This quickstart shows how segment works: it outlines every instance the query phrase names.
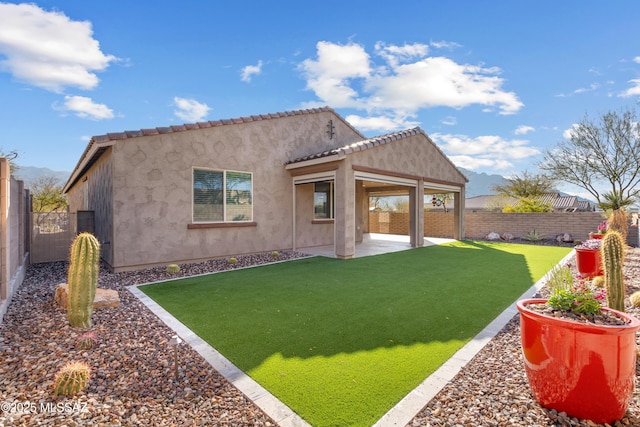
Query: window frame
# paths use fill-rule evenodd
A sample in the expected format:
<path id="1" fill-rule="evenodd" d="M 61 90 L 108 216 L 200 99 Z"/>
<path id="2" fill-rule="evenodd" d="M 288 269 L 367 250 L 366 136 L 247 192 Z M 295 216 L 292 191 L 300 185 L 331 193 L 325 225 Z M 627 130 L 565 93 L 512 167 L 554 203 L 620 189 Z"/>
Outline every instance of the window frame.
<path id="1" fill-rule="evenodd" d="M 335 201 L 334 180 L 327 180 L 323 181 L 318 181 L 314 182 L 313 213 L 313 221 L 330 221 L 335 219 Z M 328 216 L 322 217 L 317 217 L 316 204 L 316 194 L 322 193 L 327 195 L 328 212 Z M 329 191 L 316 191 L 318 184 L 329 184 Z"/>
<path id="2" fill-rule="evenodd" d="M 254 219 L 254 176 L 253 172 L 228 169 L 224 169 L 200 167 L 193 166 L 191 176 L 191 220 L 193 225 L 219 224 L 222 225 L 237 225 L 239 226 L 251 224 L 255 224 Z M 222 220 L 196 220 L 195 215 L 195 171 L 200 171 L 218 173 L 222 173 Z M 250 178 L 250 219 L 237 220 L 229 219 L 228 209 L 227 176 L 228 173 L 248 174 Z"/>

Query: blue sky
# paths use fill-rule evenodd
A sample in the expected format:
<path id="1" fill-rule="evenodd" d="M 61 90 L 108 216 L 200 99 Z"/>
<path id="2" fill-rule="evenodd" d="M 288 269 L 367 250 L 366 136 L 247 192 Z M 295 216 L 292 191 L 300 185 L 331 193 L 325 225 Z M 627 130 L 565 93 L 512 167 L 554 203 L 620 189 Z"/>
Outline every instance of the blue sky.
<path id="1" fill-rule="evenodd" d="M 596 116 L 607 111 L 637 106 L 640 99 L 640 9 L 636 1 L 423 1 L 386 2 L 325 0 L 321 2 L 205 1 L 83 1 L 43 0 L 32 3 L 0 2 L 0 148 L 4 151 L 19 150 L 18 164 L 71 171 L 92 135 L 328 105 L 369 137 L 419 125 L 458 166 L 480 172 L 508 175 L 525 170 L 534 171 L 544 149 L 554 146 L 585 113 Z"/>

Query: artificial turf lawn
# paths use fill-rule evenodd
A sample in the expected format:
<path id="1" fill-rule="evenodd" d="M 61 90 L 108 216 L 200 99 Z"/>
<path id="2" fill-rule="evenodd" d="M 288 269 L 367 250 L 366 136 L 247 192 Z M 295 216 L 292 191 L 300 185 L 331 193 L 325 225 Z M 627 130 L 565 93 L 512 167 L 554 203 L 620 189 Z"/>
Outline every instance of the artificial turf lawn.
<path id="1" fill-rule="evenodd" d="M 566 248 L 544 246 L 462 241 L 375 256 L 344 260 L 317 257 L 142 286 L 143 291 L 311 424 L 315 426 L 370 426 L 480 331 L 570 251 Z"/>

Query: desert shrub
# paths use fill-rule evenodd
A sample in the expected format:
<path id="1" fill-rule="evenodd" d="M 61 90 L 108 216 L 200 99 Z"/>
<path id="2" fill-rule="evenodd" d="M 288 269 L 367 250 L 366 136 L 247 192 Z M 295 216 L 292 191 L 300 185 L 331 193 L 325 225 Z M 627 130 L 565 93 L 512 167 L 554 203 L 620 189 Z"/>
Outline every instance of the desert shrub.
<path id="1" fill-rule="evenodd" d="M 81 350 L 88 350 L 94 348 L 98 341 L 96 332 L 85 332 L 77 338 L 76 343 L 76 349 Z"/>

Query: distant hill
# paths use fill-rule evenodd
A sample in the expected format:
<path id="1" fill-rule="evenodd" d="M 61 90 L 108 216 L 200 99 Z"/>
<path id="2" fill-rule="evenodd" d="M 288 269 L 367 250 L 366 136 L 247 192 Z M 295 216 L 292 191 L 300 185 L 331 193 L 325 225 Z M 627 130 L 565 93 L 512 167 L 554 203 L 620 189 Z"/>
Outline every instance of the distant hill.
<path id="1" fill-rule="evenodd" d="M 59 179 L 61 185 L 64 185 L 71 174 L 71 172 L 65 171 L 55 171 L 48 168 L 38 167 L 23 166 L 19 165 L 17 169 L 14 173 L 15 178 L 24 181 L 27 188 L 34 182 L 39 178 L 45 176 L 52 176 Z"/>
<path id="2" fill-rule="evenodd" d="M 496 174 L 478 173 L 462 168 L 458 168 L 469 180 L 466 186 L 466 197 L 468 198 L 483 195 L 497 194 L 493 189 L 494 186 L 499 184 L 502 185 L 508 182 L 503 176 Z"/>

